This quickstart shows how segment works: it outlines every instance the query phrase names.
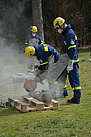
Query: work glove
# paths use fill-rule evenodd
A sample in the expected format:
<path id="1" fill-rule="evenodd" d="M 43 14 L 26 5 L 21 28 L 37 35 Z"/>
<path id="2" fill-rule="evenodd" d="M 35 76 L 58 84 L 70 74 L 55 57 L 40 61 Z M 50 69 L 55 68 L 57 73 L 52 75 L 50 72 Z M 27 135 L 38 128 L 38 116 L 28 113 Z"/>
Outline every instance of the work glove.
<path id="1" fill-rule="evenodd" d="M 37 68 L 34 72 L 34 75 L 37 76 L 41 74 L 43 72 Z"/>
<path id="2" fill-rule="evenodd" d="M 39 82 L 42 84 L 43 83 L 40 76 L 41 74 L 41 70 L 40 70 L 37 68 L 34 72 L 35 77 L 34 81 Z"/>
<path id="3" fill-rule="evenodd" d="M 42 71 L 38 69 L 37 68 L 34 72 L 35 77 L 36 76 L 34 80 L 35 81 L 41 83 L 43 85 L 44 85 L 43 81 L 41 77 Z"/>
<path id="4" fill-rule="evenodd" d="M 36 68 L 34 76 L 35 75 L 36 76 L 34 80 L 37 82 L 39 82 L 44 85 L 43 80 L 46 78 L 47 74 L 47 70 L 45 69 L 41 70 L 37 69 Z"/>
<path id="5" fill-rule="evenodd" d="M 69 71 L 73 70 L 73 66 L 74 60 L 69 59 L 67 68 L 68 74 L 69 72 Z"/>

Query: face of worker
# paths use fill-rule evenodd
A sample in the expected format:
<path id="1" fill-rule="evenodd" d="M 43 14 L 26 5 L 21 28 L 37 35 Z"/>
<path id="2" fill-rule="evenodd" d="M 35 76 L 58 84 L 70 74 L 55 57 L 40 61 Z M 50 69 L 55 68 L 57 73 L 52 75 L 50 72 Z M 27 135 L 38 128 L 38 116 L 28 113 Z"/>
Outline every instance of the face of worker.
<path id="1" fill-rule="evenodd" d="M 32 36 L 35 37 L 36 36 L 36 32 L 32 32 Z"/>

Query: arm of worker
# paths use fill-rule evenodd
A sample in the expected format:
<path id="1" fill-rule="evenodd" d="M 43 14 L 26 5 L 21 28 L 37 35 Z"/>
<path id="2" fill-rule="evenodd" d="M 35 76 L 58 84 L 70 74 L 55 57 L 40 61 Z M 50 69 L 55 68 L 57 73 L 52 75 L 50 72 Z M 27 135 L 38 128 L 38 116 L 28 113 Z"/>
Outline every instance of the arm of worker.
<path id="1" fill-rule="evenodd" d="M 37 34 L 38 43 L 39 45 L 43 44 L 43 42 L 40 36 L 38 35 Z"/>
<path id="2" fill-rule="evenodd" d="M 37 76 L 41 74 L 43 72 L 37 68 L 34 72 L 34 75 Z"/>
<path id="3" fill-rule="evenodd" d="M 44 60 L 40 60 L 40 66 L 37 68 L 40 70 L 44 70 L 48 64 L 48 60 L 42 61 Z"/>
<path id="4" fill-rule="evenodd" d="M 34 74 L 36 75 L 40 75 L 42 73 L 46 70 L 46 66 L 48 65 L 48 54 L 45 54 L 41 53 L 39 57 L 38 58 L 38 59 L 40 63 L 39 67 L 36 69 Z"/>
<path id="5" fill-rule="evenodd" d="M 29 41 L 28 37 L 25 41 L 25 45 L 26 47 L 29 46 Z"/>
<path id="6" fill-rule="evenodd" d="M 40 70 L 44 70 L 48 64 L 48 53 L 47 53 L 44 52 L 40 54 L 39 59 L 40 64 L 38 68 Z"/>
<path id="7" fill-rule="evenodd" d="M 77 47 L 75 39 L 72 37 L 68 38 L 70 39 L 69 43 L 68 52 L 69 59 L 67 69 L 68 72 L 72 70 L 73 70 L 73 65 L 75 57 L 76 59 L 77 53 Z"/>

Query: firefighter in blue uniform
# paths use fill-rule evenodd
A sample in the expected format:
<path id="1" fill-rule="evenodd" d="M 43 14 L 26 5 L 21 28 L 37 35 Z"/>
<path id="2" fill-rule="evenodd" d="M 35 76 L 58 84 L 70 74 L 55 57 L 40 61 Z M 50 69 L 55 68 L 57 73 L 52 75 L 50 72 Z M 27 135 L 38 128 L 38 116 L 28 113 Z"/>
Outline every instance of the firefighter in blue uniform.
<path id="1" fill-rule="evenodd" d="M 31 30 L 31 34 L 27 36 L 26 40 L 25 41 L 25 47 L 32 46 L 37 46 L 41 44 L 43 44 L 43 42 L 40 36 L 38 35 L 37 34 L 38 30 L 36 26 L 31 26 L 30 29 Z M 35 69 L 38 67 L 38 63 L 36 59 L 37 58 L 33 58 L 31 59 L 27 59 L 27 64 L 28 68 L 27 72 L 31 72 L 32 69 Z M 33 68 L 33 67 L 34 67 L 35 68 Z"/>
<path id="2" fill-rule="evenodd" d="M 68 74 L 70 84 L 73 90 L 74 95 L 73 96 L 72 98 L 67 100 L 68 103 L 75 103 L 79 104 L 80 102 L 81 92 L 81 88 L 79 76 L 79 68 L 78 64 L 79 62 L 79 58 L 77 48 L 78 48 L 77 41 L 77 37 L 73 30 L 72 29 L 70 24 L 66 25 L 68 24 L 66 24 L 64 19 L 60 17 L 57 17 L 53 22 L 54 29 L 55 28 L 57 28 L 59 33 L 60 33 L 64 36 L 64 40 L 63 44 L 64 42 L 63 46 L 64 45 L 62 49 L 62 54 L 67 53 L 69 57 L 68 65 L 65 72 Z M 67 88 L 64 85 L 65 89 Z M 59 80 L 61 77 L 60 75 Z"/>
<path id="3" fill-rule="evenodd" d="M 51 46 L 47 44 L 41 44 L 43 45 L 35 46 L 29 46 L 25 48 L 25 55 L 29 57 L 29 58 L 33 58 L 31 57 L 36 56 L 40 64 L 41 65 L 39 65 L 37 70 L 35 70 L 37 73 L 38 75 L 40 72 L 44 72 L 44 70 L 48 69 L 49 61 L 49 59 L 51 56 L 55 58 L 53 58 L 54 60 L 54 64 L 59 60 L 60 56 L 60 55 L 57 51 L 56 49 L 55 49 Z M 49 84 L 49 90 L 51 90 L 53 91 L 51 91 L 51 92 L 53 96 L 55 96 L 55 97 L 52 98 L 57 99 L 56 96 L 56 95 L 54 95 L 55 93 L 56 88 L 53 88 L 51 89 L 50 86 L 53 87 L 51 86 L 57 87 L 57 83 L 55 82 L 56 83 Z M 53 90 L 54 89 L 54 92 Z"/>

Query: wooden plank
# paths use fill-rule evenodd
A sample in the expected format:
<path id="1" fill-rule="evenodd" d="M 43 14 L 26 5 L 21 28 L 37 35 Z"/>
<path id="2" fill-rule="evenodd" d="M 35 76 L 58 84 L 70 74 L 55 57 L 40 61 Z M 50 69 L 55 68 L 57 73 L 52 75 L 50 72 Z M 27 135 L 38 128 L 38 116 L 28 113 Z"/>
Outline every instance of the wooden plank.
<path id="1" fill-rule="evenodd" d="M 20 101 L 17 99 L 13 99 L 15 98 L 8 97 L 8 100 L 11 105 L 14 106 L 14 101 Z"/>
<path id="2" fill-rule="evenodd" d="M 44 103 L 32 97 L 28 96 L 22 96 L 24 103 L 25 101 L 29 102 L 27 101 L 32 101 L 37 104 L 44 104 Z"/>
<path id="3" fill-rule="evenodd" d="M 15 99 L 14 104 L 14 105 L 17 109 L 17 107 L 20 107 L 21 111 L 26 111 L 27 109 L 28 104 L 24 103 L 25 102 L 17 101 Z"/>
<path id="4" fill-rule="evenodd" d="M 19 110 L 19 111 L 23 112 L 36 111 L 51 110 L 55 110 L 59 109 L 59 102 L 53 99 L 51 100 L 51 104 L 47 106 L 48 105 L 46 105 L 42 102 L 36 99 L 29 96 L 22 96 L 22 101 L 18 100 L 19 99 L 14 99 L 9 97 L 8 99 L 12 106 Z"/>
<path id="5" fill-rule="evenodd" d="M 31 107 L 35 107 L 39 109 L 39 110 L 44 108 L 44 103 L 40 101 L 38 101 L 38 100 L 28 96 L 22 96 L 23 100 L 23 102 L 28 102 L 29 103 Z"/>
<path id="6" fill-rule="evenodd" d="M 53 107 L 58 109 L 59 107 L 59 102 L 53 99 L 50 101 L 53 103 Z"/>

